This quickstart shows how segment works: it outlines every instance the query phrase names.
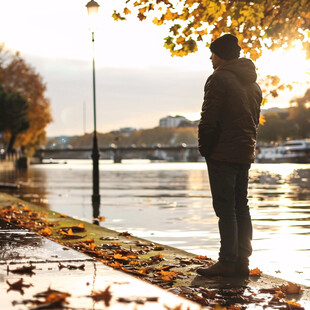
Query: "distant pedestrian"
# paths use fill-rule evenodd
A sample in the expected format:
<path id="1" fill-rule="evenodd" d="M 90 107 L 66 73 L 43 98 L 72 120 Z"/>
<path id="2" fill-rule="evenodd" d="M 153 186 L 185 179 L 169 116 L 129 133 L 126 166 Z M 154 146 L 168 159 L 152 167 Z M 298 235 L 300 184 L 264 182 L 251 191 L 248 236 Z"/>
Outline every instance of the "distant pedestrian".
<path id="1" fill-rule="evenodd" d="M 239 58 L 241 49 L 235 36 L 226 34 L 211 43 L 212 61 L 214 72 L 207 80 L 204 90 L 204 98 L 199 126 L 199 151 L 206 159 L 213 202 L 214 211 L 219 219 L 218 223 L 221 241 L 218 262 L 209 267 L 197 269 L 197 273 L 204 276 L 222 276 L 249 275 L 249 258 L 252 252 L 251 242 L 252 238 L 252 225 L 247 198 L 248 176 L 251 163 L 254 162 L 257 126 L 259 122 L 260 106 L 262 99 L 261 89 L 256 82 L 257 76 L 255 67 L 251 59 Z"/>

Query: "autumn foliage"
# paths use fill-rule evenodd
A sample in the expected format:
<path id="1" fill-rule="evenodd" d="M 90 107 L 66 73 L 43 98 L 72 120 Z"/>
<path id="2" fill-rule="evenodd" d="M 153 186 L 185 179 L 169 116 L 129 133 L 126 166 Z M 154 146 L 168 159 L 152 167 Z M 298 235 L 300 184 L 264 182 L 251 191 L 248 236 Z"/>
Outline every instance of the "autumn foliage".
<path id="1" fill-rule="evenodd" d="M 310 59 L 310 39 L 309 35 L 310 21 L 310 2 L 306 0 L 295 1 L 283 0 L 238 1 L 234 0 L 227 1 L 207 0 L 127 0 L 122 12 L 114 12 L 113 16 L 115 20 L 124 20 L 128 14 L 135 14 L 139 20 L 143 21 L 148 17 L 157 25 L 169 25 L 169 34 L 165 39 L 165 47 L 170 50 L 173 56 L 183 56 L 198 50 L 198 42 L 202 42 L 208 46 L 210 42 L 225 33 L 231 33 L 237 36 L 244 52 L 254 60 L 261 56 L 263 47 L 274 50 L 280 47 L 293 47 L 295 39 L 301 41 Z"/>
<path id="2" fill-rule="evenodd" d="M 16 134 L 16 139 L 14 136 L 14 148 L 22 147 L 26 153 L 31 153 L 38 147 L 45 138 L 45 128 L 52 120 L 50 110 L 50 104 L 45 94 L 46 86 L 43 82 L 42 77 L 36 72 L 34 68 L 27 64 L 18 52 L 14 54 L 4 48 L 4 45 L 0 45 L 0 84 L 3 89 L 8 92 L 15 93 L 22 97 L 27 103 L 27 117 L 28 126 L 23 130 L 16 133 L 15 127 L 9 128 L 7 125 L 4 129 L 3 133 L 6 141 L 10 141 L 11 137 Z"/>

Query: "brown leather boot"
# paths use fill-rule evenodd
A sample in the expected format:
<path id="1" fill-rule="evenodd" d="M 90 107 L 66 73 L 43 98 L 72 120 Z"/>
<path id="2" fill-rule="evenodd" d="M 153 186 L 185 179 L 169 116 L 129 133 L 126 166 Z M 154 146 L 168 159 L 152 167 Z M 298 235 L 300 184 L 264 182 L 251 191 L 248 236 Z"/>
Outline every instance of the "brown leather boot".
<path id="1" fill-rule="evenodd" d="M 248 264 L 244 263 L 237 262 L 235 268 L 235 275 L 240 277 L 249 277 L 250 270 L 249 269 Z"/>
<path id="2" fill-rule="evenodd" d="M 220 262 L 218 262 L 211 266 L 206 268 L 198 268 L 196 271 L 198 274 L 207 277 L 218 276 L 229 277 L 233 276 L 235 272 L 235 268 L 232 266 L 226 265 L 219 261 Z"/>

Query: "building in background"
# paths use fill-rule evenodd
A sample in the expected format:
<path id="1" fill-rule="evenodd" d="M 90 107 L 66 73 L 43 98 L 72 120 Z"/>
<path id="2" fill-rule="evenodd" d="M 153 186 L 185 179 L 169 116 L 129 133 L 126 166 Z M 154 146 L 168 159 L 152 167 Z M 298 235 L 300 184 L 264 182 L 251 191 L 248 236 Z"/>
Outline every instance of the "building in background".
<path id="1" fill-rule="evenodd" d="M 177 127 L 181 124 L 181 122 L 187 121 L 187 119 L 183 116 L 178 115 L 174 116 L 168 116 L 160 119 L 159 124 L 160 127 L 168 128 Z"/>

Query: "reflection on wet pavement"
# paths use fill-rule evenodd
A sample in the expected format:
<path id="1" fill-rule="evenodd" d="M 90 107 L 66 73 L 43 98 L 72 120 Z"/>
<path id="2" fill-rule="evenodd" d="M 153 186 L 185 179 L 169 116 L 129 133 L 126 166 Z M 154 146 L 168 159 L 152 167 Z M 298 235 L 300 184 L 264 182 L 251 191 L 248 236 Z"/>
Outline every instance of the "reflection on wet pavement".
<path id="1" fill-rule="evenodd" d="M 212 201 L 205 163 L 125 163 L 117 165 L 101 162 L 100 169 L 101 212 L 106 218 L 105 227 L 122 231 L 128 230 L 138 236 L 184 249 L 197 254 L 206 255 L 216 259 L 219 244 L 217 220 L 212 209 Z M 250 172 L 249 193 L 249 201 L 254 226 L 253 255 L 250 263 L 253 268 L 258 267 L 267 273 L 310 285 L 310 251 L 309 247 L 310 241 L 310 165 L 290 164 L 253 164 Z M 59 212 L 91 221 L 92 212 L 91 207 L 92 180 L 91 173 L 91 161 L 69 161 L 67 165 L 44 165 L 31 167 L 27 172 L 15 171 L 0 171 L 0 182 L 17 182 L 22 185 L 19 190 L 7 190 L 7 192 Z"/>
<path id="2" fill-rule="evenodd" d="M 0 264 L 8 264 L 27 263 L 52 262 L 90 260 L 88 256 L 79 253 L 54 242 L 44 238 L 36 234 L 10 224 L 0 219 Z"/>
<path id="3" fill-rule="evenodd" d="M 188 309 L 198 310 L 201 306 L 182 299 L 159 288 L 103 265 L 94 261 L 90 257 L 37 235 L 26 231 L 0 220 L 0 309 L 6 310 L 13 309 L 35 309 L 37 304 L 39 309 L 56 309 L 40 303 L 46 301 L 42 292 L 57 290 L 60 294 L 68 296 L 67 300 L 69 305 L 68 309 L 103 309 L 104 301 L 96 302 L 89 296 L 96 292 L 104 291 L 108 289 L 111 295 L 109 303 L 109 309 L 136 309 L 137 301 L 140 309 L 164 309 L 181 304 Z M 66 268 L 67 264 L 63 262 L 69 262 L 71 268 Z M 56 307 L 59 309 L 64 307 Z"/>

